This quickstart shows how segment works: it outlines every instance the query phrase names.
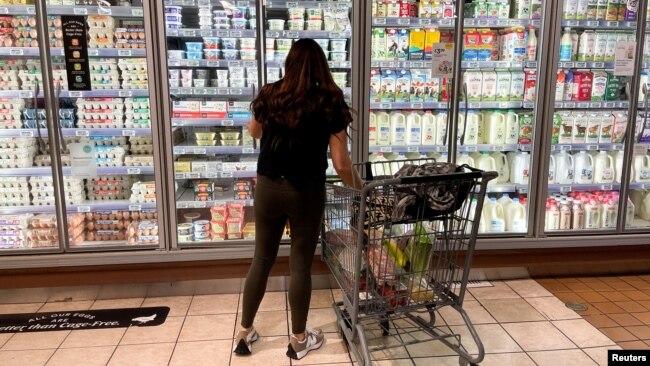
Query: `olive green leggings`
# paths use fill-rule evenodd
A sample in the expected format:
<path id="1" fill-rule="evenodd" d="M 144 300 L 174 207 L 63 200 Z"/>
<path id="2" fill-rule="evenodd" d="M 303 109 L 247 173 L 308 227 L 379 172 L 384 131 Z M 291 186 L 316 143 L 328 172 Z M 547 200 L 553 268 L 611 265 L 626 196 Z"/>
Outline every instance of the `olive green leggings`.
<path id="1" fill-rule="evenodd" d="M 254 208 L 256 232 L 254 257 L 246 279 L 243 297 L 243 310 L 241 326 L 247 328 L 251 327 L 265 293 L 269 274 L 276 259 L 282 235 L 287 221 L 290 223 L 291 236 L 289 302 L 291 308 L 292 330 L 294 334 L 303 333 L 306 329 L 306 325 L 311 297 L 311 267 L 318 240 L 325 203 L 325 191 L 323 183 L 314 183 L 298 190 L 286 180 L 281 178 L 275 180 L 258 174 Z"/>

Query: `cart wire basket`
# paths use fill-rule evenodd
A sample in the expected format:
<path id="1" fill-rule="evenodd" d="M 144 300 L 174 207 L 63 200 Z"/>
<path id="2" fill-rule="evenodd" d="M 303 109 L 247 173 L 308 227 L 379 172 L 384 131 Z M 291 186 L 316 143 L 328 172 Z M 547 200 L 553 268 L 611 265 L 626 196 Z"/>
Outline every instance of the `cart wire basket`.
<path id="1" fill-rule="evenodd" d="M 391 348 L 409 349 L 412 345 L 423 342 L 440 341 L 459 354 L 460 365 L 477 364 L 484 359 L 484 348 L 476 331 L 462 306 L 470 271 L 479 221 L 488 182 L 498 175 L 494 172 L 485 172 L 468 167 L 422 160 L 408 160 L 397 162 L 362 163 L 356 166 L 365 178 L 364 189 L 358 190 L 327 183 L 326 207 L 323 222 L 322 255 L 342 292 L 342 301 L 334 303 L 338 331 L 347 342 L 360 364 L 371 365 L 371 354 L 389 352 Z M 436 312 L 446 306 L 456 311 L 464 323 L 466 331 L 453 330 L 441 321 L 436 322 Z M 473 338 L 473 348 L 467 348 L 463 342 L 468 337 Z M 415 176 L 392 177 L 416 170 Z M 428 172 L 417 167 L 428 167 L 431 174 L 422 174 Z M 450 166 L 452 171 L 439 173 Z"/>

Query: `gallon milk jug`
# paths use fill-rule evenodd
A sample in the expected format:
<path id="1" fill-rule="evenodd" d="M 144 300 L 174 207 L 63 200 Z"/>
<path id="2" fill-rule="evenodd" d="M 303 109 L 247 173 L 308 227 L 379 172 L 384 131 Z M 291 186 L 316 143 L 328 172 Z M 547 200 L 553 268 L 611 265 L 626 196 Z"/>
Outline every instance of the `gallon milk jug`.
<path id="1" fill-rule="evenodd" d="M 504 193 L 498 200 L 497 198 L 497 203 L 499 203 L 507 212 L 507 208 L 509 204 L 513 202 L 513 201 L 507 193 Z M 506 221 L 507 219 L 507 213 L 506 215 Z"/>
<path id="2" fill-rule="evenodd" d="M 377 177 L 378 176 L 384 176 L 388 174 L 388 164 L 372 164 L 372 172 L 373 176 Z M 389 161 L 385 158 L 383 153 L 374 153 L 369 156 L 369 161 L 372 162 L 386 162 Z"/>
<path id="3" fill-rule="evenodd" d="M 377 134 L 377 146 L 391 146 L 391 130 L 390 117 L 388 113 L 384 112 L 376 112 Z"/>
<path id="4" fill-rule="evenodd" d="M 421 116 L 415 111 L 411 111 L 408 115 L 406 120 L 407 140 L 407 145 L 420 145 L 422 140 L 422 129 Z"/>
<path id="5" fill-rule="evenodd" d="M 402 145 L 402 146 L 406 144 L 406 118 L 404 114 L 400 111 L 395 111 L 390 114 L 391 138 L 391 145 Z"/>
<path id="6" fill-rule="evenodd" d="M 585 229 L 589 230 L 590 229 L 599 229 L 601 220 L 600 216 L 601 214 L 601 207 L 596 201 L 592 199 L 586 203 L 584 207 L 585 211 Z"/>
<path id="7" fill-rule="evenodd" d="M 594 159 L 594 183 L 614 183 L 614 161 L 613 157 L 609 155 L 606 151 L 601 151 Z"/>
<path id="8" fill-rule="evenodd" d="M 575 179 L 575 183 L 580 184 L 593 184 L 593 169 L 594 164 L 592 156 L 585 151 L 581 151 L 574 155 Z"/>
<path id="9" fill-rule="evenodd" d="M 565 151 L 561 151 L 555 155 L 555 179 L 557 184 L 572 184 L 574 181 L 574 163 L 573 156 Z"/>
<path id="10" fill-rule="evenodd" d="M 510 178 L 510 171 L 508 159 L 506 155 L 500 152 L 494 152 L 490 154 L 494 159 L 496 164 L 496 169 L 498 176 L 496 179 L 498 183 L 507 183 Z"/>
<path id="11" fill-rule="evenodd" d="M 505 232 L 505 226 L 504 211 L 502 206 L 498 204 L 496 198 L 491 198 L 489 202 L 488 201 L 483 210 L 483 215 L 482 220 L 485 220 L 486 224 L 486 232 Z"/>
<path id="12" fill-rule="evenodd" d="M 446 140 L 448 140 L 446 135 L 447 131 L 447 112 L 441 112 L 436 115 L 436 134 L 435 145 L 447 145 Z"/>
<path id="13" fill-rule="evenodd" d="M 377 146 L 377 136 L 378 138 L 377 123 L 376 116 L 375 112 L 370 112 L 369 119 L 369 146 Z"/>
<path id="14" fill-rule="evenodd" d="M 482 115 L 473 110 L 467 112 L 467 120 L 465 123 L 465 134 L 464 145 L 472 145 L 481 144 L 478 139 L 479 131 L 479 126 L 482 122 Z M 459 120 L 460 122 L 460 118 L 463 118 L 461 113 Z"/>
<path id="15" fill-rule="evenodd" d="M 647 191 L 643 190 L 631 190 L 629 195 L 629 199 L 633 202 L 632 203 L 636 210 L 637 214 L 639 212 L 644 198 L 647 193 Z"/>
<path id="16" fill-rule="evenodd" d="M 615 228 L 617 224 L 617 220 L 618 206 L 617 202 L 612 198 L 603 203 L 602 208 L 601 217 L 601 221 L 600 228 Z"/>
<path id="17" fill-rule="evenodd" d="M 466 164 L 471 167 L 475 167 L 475 161 L 468 153 L 464 152 L 457 156 L 457 160 L 456 164 L 459 166 Z"/>
<path id="18" fill-rule="evenodd" d="M 563 200 L 560 205 L 560 219 L 559 230 L 570 230 L 572 222 L 571 221 L 572 217 L 571 213 L 571 209 L 567 201 Z"/>
<path id="19" fill-rule="evenodd" d="M 480 157 L 476 159 L 475 160 L 476 168 L 485 171 L 496 171 L 496 164 L 495 159 L 490 156 L 488 152 L 482 152 Z M 488 185 L 495 183 L 495 180 L 493 180 L 488 183 Z"/>
<path id="20" fill-rule="evenodd" d="M 584 229 L 584 224 L 585 214 L 583 206 L 581 202 L 577 201 L 576 200 L 573 204 L 572 213 L 572 229 L 576 230 L 579 229 Z"/>
<path id="21" fill-rule="evenodd" d="M 500 112 L 496 111 L 488 114 L 488 115 L 485 121 L 485 132 L 484 143 L 492 145 L 501 145 L 505 144 L 506 123 L 504 114 Z"/>
<path id="22" fill-rule="evenodd" d="M 505 215 L 506 219 L 506 230 L 510 232 L 524 232 L 527 227 L 526 211 L 525 207 L 521 204 L 518 198 L 514 198 L 511 203 L 507 205 L 505 209 L 506 213 Z"/>
<path id="23" fill-rule="evenodd" d="M 510 109 L 505 115 L 506 123 L 505 144 L 517 144 L 519 139 L 519 115 Z"/>
<path id="24" fill-rule="evenodd" d="M 630 198 L 628 197 L 627 201 L 626 212 L 626 226 L 630 228 L 633 224 L 636 212 L 636 208 L 634 204 Z"/>
<path id="25" fill-rule="evenodd" d="M 530 157 L 529 152 L 520 152 L 515 155 L 510 170 L 510 182 L 516 184 L 528 184 L 529 179 Z"/>
<path id="26" fill-rule="evenodd" d="M 546 213 L 545 230 L 558 230 L 560 222 L 560 213 L 556 201 L 551 203 L 547 203 L 546 208 Z"/>
<path id="27" fill-rule="evenodd" d="M 615 180 L 617 183 L 621 183 L 622 169 L 623 165 L 624 151 L 620 150 L 616 151 L 611 151 L 610 153 L 613 158 L 614 158 L 615 164 L 615 170 L 614 174 L 615 176 Z M 634 179 L 633 177 L 630 179 Z"/>
<path id="28" fill-rule="evenodd" d="M 635 155 L 633 158 L 633 166 L 632 164 L 633 172 L 633 182 L 645 182 L 650 181 L 650 156 L 646 155 Z"/>
<path id="29" fill-rule="evenodd" d="M 556 165 L 555 156 L 550 154 L 549 159 L 549 165 L 548 180 L 548 184 L 556 184 L 556 178 L 555 180 L 556 170 Z"/>
<path id="30" fill-rule="evenodd" d="M 638 208 L 638 216 L 642 219 L 648 221 L 650 220 L 650 194 L 648 191 L 644 191 L 644 193 L 641 200 L 639 205 L 635 206 Z"/>
<path id="31" fill-rule="evenodd" d="M 422 140 L 421 144 L 429 146 L 435 145 L 436 139 L 436 119 L 434 115 L 433 115 L 431 111 L 426 111 L 422 116 L 421 120 L 422 128 Z"/>

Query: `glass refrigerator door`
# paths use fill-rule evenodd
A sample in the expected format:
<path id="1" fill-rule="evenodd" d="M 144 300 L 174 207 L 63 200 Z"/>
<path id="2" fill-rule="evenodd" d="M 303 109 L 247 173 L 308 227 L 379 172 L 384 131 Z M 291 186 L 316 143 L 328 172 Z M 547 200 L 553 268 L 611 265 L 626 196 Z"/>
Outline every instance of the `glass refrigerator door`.
<path id="1" fill-rule="evenodd" d="M 626 11 L 625 6 L 615 6 L 614 2 L 589 2 L 588 6 L 574 6 L 576 2 L 564 1 L 558 11 L 560 30 L 555 43 L 556 83 L 553 110 L 549 115 L 548 123 L 552 124 L 549 154 L 545 157 L 549 162 L 548 196 L 546 200 L 545 215 L 545 228 L 546 233 L 590 231 L 613 231 L 617 225 L 616 215 L 620 201 L 621 169 L 624 153 L 624 135 L 634 119 L 628 116 L 629 100 L 627 86 L 632 77 L 620 76 L 615 70 L 615 51 L 618 44 L 634 40 L 636 27 L 635 15 Z"/>
<path id="2" fill-rule="evenodd" d="M 58 127 L 63 138 L 61 157 L 63 165 L 63 187 L 66 204 L 70 250 L 93 250 L 159 248 L 152 126 L 150 109 L 144 20 L 141 0 L 126 0 L 98 6 L 99 2 L 89 1 L 80 6 L 68 1 L 50 0 L 47 6 L 50 43 L 59 118 Z M 79 84 L 80 79 L 70 78 L 68 74 L 78 70 L 78 64 L 73 61 L 79 57 L 84 58 L 83 51 L 74 51 L 69 57 L 64 55 L 64 39 L 68 25 L 75 23 L 84 25 L 87 38 L 81 40 L 70 36 L 71 46 L 83 48 L 78 42 L 87 42 L 87 49 L 90 90 L 80 90 L 69 84 L 69 80 Z M 51 177 L 32 177 L 32 200 L 35 205 L 52 206 Z M 48 152 L 41 151 L 33 158 L 36 166 L 48 166 Z M 85 159 L 88 165 L 77 165 Z"/>
<path id="3" fill-rule="evenodd" d="M 8 1 L 1 1 L 0 6 L 0 24 L 0 201 L 0 254 L 11 253 L 29 253 L 61 250 L 56 229 L 57 221 L 53 202 L 42 202 L 49 198 L 53 199 L 52 178 L 53 174 L 48 162 L 47 127 L 44 111 L 48 107 L 43 99 L 40 54 L 35 35 L 37 22 L 34 5 L 7 5 Z"/>
<path id="4" fill-rule="evenodd" d="M 499 177 L 488 184 L 488 192 L 478 233 L 486 235 L 522 235 L 527 232 L 529 212 L 528 195 L 530 189 L 531 153 L 533 145 L 536 115 L 536 85 L 541 51 L 537 41 L 542 33 L 540 27 L 543 10 L 541 1 L 524 2 L 512 1 L 474 1 L 465 5 L 465 15 L 461 65 L 463 73 L 458 131 L 458 148 L 457 165 L 466 164 L 487 171 L 498 171 Z"/>
<path id="5" fill-rule="evenodd" d="M 255 1 L 172 1 L 165 1 L 165 17 L 170 90 L 172 101 L 171 120 L 175 176 L 177 236 L 180 247 L 212 245 L 229 240 L 229 244 L 239 241 L 252 242 L 251 221 L 258 152 L 257 144 L 245 128 L 251 117 L 249 106 L 258 88 L 258 59 L 259 49 L 256 34 L 257 17 Z"/>

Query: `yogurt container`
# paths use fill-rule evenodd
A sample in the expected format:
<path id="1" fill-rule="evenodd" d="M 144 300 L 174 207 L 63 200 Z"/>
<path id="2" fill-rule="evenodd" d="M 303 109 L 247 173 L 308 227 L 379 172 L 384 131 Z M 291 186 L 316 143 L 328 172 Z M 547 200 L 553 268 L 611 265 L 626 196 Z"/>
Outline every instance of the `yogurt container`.
<path id="1" fill-rule="evenodd" d="M 182 7 L 180 6 L 165 6 L 165 14 L 181 14 L 182 11 Z"/>
<path id="2" fill-rule="evenodd" d="M 346 61 L 347 59 L 347 52 L 336 52 L 332 51 L 331 53 L 330 51 L 329 57 L 331 61 L 338 61 L 336 62 Z"/>
<path id="3" fill-rule="evenodd" d="M 315 42 L 318 43 L 321 48 L 323 48 L 323 50 L 328 50 L 328 48 L 330 44 L 330 39 L 314 39 Z"/>
<path id="4" fill-rule="evenodd" d="M 180 242 L 184 243 L 193 242 L 194 240 L 194 236 L 193 234 L 185 235 L 180 235 L 180 233 L 178 237 L 179 241 Z"/>
<path id="5" fill-rule="evenodd" d="M 193 221 L 193 225 L 195 233 L 200 232 L 205 232 L 210 230 L 210 222 L 207 220 L 199 220 L 194 222 Z"/>
<path id="6" fill-rule="evenodd" d="M 186 54 L 187 59 L 194 60 L 199 59 L 203 59 L 203 52 L 191 52 L 187 51 Z"/>
<path id="7" fill-rule="evenodd" d="M 291 47 L 293 42 L 291 39 L 277 39 L 276 42 L 277 50 L 287 51 L 290 50 Z"/>
<path id="8" fill-rule="evenodd" d="M 291 30 L 303 30 L 305 25 L 305 21 L 303 20 L 289 20 L 288 23 L 288 29 Z"/>
<path id="9" fill-rule="evenodd" d="M 223 58 L 226 60 L 238 60 L 240 56 L 240 51 L 236 50 L 228 49 L 222 51 L 223 53 Z"/>
<path id="10" fill-rule="evenodd" d="M 180 86 L 181 80 L 179 79 L 169 79 L 169 86 L 175 88 L 181 87 Z"/>
<path id="11" fill-rule="evenodd" d="M 168 59 L 173 60 L 177 60 L 184 59 L 185 57 L 185 51 L 179 50 L 169 50 L 168 53 Z"/>
<path id="12" fill-rule="evenodd" d="M 228 12 L 224 10 L 214 10 L 212 13 L 215 18 L 228 18 Z"/>
<path id="13" fill-rule="evenodd" d="M 248 28 L 248 20 L 244 19 L 232 19 L 231 23 L 232 25 L 232 29 L 243 30 Z"/>
<path id="14" fill-rule="evenodd" d="M 323 25 L 323 24 L 322 20 L 308 20 L 306 23 L 306 29 L 309 30 L 321 30 Z"/>
<path id="15" fill-rule="evenodd" d="M 178 234 L 179 236 L 186 235 L 191 235 L 193 231 L 193 225 L 188 223 L 183 223 L 178 225 Z"/>
<path id="16" fill-rule="evenodd" d="M 219 49 L 220 43 L 220 38 L 216 37 L 204 37 L 203 40 L 204 49 Z"/>
<path id="17" fill-rule="evenodd" d="M 179 14 L 165 14 L 166 22 L 176 22 L 180 23 L 182 20 L 182 16 Z"/>
<path id="18" fill-rule="evenodd" d="M 203 240 L 211 238 L 210 237 L 210 231 L 195 231 L 194 235 L 195 239 L 199 240 Z"/>
<path id="19" fill-rule="evenodd" d="M 268 23 L 269 30 L 284 30 L 285 20 L 279 19 L 270 19 L 269 18 Z"/>
<path id="20" fill-rule="evenodd" d="M 167 28 L 170 29 L 180 29 L 182 28 L 182 24 L 181 22 L 177 22 L 167 21 L 166 24 Z"/>
<path id="21" fill-rule="evenodd" d="M 339 52 L 343 52 L 347 51 L 347 40 L 345 39 L 333 39 L 329 41 L 330 46 L 330 50 L 333 51 Z"/>
<path id="22" fill-rule="evenodd" d="M 205 59 L 210 60 L 218 60 L 222 59 L 222 51 L 217 49 L 207 49 L 205 50 L 204 51 L 204 55 Z"/>
<path id="23" fill-rule="evenodd" d="M 202 52 L 204 44 L 201 42 L 186 42 L 185 45 L 186 51 L 191 52 Z"/>
<path id="24" fill-rule="evenodd" d="M 238 48 L 238 39 L 236 38 L 222 38 L 221 41 L 223 50 L 237 50 Z"/>
<path id="25" fill-rule="evenodd" d="M 241 60 L 256 60 L 256 56 L 257 56 L 256 50 L 241 50 L 240 53 Z"/>
<path id="26" fill-rule="evenodd" d="M 235 19 L 245 19 L 246 17 L 247 12 L 248 8 L 246 7 L 235 7 L 233 10 L 232 14 L 232 18 Z"/>
<path id="27" fill-rule="evenodd" d="M 249 49 L 254 50 L 256 45 L 256 39 L 254 38 L 240 38 L 240 49 Z"/>
<path id="28" fill-rule="evenodd" d="M 290 20 L 303 20 L 305 15 L 305 8 L 289 8 L 288 11 L 288 15 Z"/>
<path id="29" fill-rule="evenodd" d="M 322 9 L 318 8 L 308 8 L 307 10 L 306 8 L 307 15 L 307 19 L 310 20 L 322 20 L 323 13 Z"/>

